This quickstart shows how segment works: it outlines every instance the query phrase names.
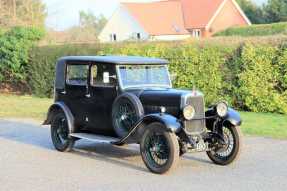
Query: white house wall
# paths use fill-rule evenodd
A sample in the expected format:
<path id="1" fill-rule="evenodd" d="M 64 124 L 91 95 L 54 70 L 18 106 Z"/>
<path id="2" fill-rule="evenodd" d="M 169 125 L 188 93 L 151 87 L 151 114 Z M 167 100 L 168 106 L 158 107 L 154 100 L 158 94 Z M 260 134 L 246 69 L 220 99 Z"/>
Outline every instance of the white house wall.
<path id="1" fill-rule="evenodd" d="M 129 40 L 133 38 L 136 38 L 136 34 L 140 32 L 141 40 L 145 40 L 149 38 L 149 36 L 144 30 L 138 23 L 129 13 L 123 6 L 120 6 L 110 19 L 99 36 L 99 40 L 102 42 L 111 42 L 111 34 L 116 34 L 117 41 L 122 41 Z"/>

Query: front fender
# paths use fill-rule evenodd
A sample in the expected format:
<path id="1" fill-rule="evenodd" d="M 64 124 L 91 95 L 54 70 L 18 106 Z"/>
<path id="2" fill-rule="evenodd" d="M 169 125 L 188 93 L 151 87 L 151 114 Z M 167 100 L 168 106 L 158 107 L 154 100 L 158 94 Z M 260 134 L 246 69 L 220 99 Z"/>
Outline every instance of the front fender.
<path id="1" fill-rule="evenodd" d="M 232 108 L 228 108 L 228 112 L 226 116 L 223 119 L 218 116 L 214 108 L 211 108 L 207 110 L 205 114 L 206 116 L 206 126 L 209 130 L 213 130 L 214 126 L 215 123 L 219 122 L 224 125 L 224 124 L 226 125 L 230 124 L 234 126 L 240 126 L 242 122 L 242 120 L 239 113 L 233 109 Z"/>
<path id="2" fill-rule="evenodd" d="M 167 114 L 151 114 L 144 116 L 141 123 L 148 124 L 155 122 L 159 122 L 165 125 L 166 129 L 171 132 L 178 133 L 182 127 L 180 123 L 177 118 L 171 115 Z"/>
<path id="3" fill-rule="evenodd" d="M 229 123 L 235 126 L 240 126 L 242 124 L 242 120 L 240 116 L 239 112 L 238 112 L 235 110 L 231 108 L 228 108 L 228 113 L 224 119 L 224 124 L 227 123 Z"/>
<path id="4" fill-rule="evenodd" d="M 113 143 L 113 144 L 117 145 L 121 145 L 127 142 L 130 137 L 133 139 L 130 140 L 130 143 L 138 143 L 141 138 L 143 134 L 146 129 L 146 126 L 152 123 L 157 122 L 162 123 L 165 127 L 167 131 L 174 133 L 179 133 L 182 127 L 180 123 L 174 116 L 166 114 L 149 114 L 144 116 L 134 125 L 134 126 L 125 137 L 118 141 Z"/>

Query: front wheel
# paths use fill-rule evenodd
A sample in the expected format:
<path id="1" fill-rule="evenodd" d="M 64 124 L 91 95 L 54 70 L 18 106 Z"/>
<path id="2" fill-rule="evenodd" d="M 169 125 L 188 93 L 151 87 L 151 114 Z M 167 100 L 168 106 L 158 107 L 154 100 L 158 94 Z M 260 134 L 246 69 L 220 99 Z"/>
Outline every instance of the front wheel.
<path id="1" fill-rule="evenodd" d="M 74 139 L 69 137 L 69 133 L 68 122 L 64 113 L 60 112 L 61 113 L 56 114 L 52 121 L 51 126 L 51 136 L 54 147 L 59 151 L 63 152 L 67 152 L 71 150 L 73 148 L 75 141 Z"/>
<path id="2" fill-rule="evenodd" d="M 208 157 L 216 164 L 223 165 L 227 165 L 239 158 L 239 156 L 242 146 L 242 136 L 240 128 L 236 126 L 228 125 L 230 126 L 223 126 L 222 132 L 223 132 L 225 144 L 224 145 L 220 144 L 219 144 L 212 148 L 212 150 L 207 152 Z"/>
<path id="3" fill-rule="evenodd" d="M 142 158 L 145 164 L 150 171 L 154 173 L 161 174 L 165 173 L 170 170 L 176 168 L 179 158 L 179 146 L 177 138 L 175 134 L 167 131 L 166 130 L 163 124 L 159 123 L 152 123 L 146 127 L 147 129 L 144 134 L 141 141 L 140 146 L 140 150 Z"/>

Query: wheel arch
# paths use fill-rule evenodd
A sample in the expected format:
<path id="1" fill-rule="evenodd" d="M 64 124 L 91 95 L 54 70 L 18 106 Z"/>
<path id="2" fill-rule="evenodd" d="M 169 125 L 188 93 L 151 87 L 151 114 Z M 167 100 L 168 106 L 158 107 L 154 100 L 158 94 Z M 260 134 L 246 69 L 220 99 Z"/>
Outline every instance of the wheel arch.
<path id="1" fill-rule="evenodd" d="M 164 125 L 167 131 L 174 133 L 178 133 L 181 129 L 182 127 L 180 123 L 174 116 L 167 114 L 150 114 L 143 117 L 141 125 L 139 129 L 138 128 L 138 132 L 143 133 L 143 132 L 149 124 L 156 122 L 158 122 Z"/>
<path id="2" fill-rule="evenodd" d="M 61 102 L 57 102 L 50 106 L 50 107 L 48 111 L 47 118 L 44 122 L 43 125 L 50 125 L 52 122 L 53 118 L 57 113 L 62 111 L 65 115 L 67 119 L 70 133 L 73 133 L 74 131 L 74 122 L 75 120 L 73 115 L 71 111 L 65 103 Z"/>

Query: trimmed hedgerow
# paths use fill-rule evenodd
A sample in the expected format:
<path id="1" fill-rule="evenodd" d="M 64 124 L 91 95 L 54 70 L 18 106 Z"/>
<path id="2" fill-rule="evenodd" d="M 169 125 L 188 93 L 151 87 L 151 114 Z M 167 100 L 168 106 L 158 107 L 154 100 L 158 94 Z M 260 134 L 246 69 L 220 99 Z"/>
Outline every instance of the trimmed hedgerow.
<path id="1" fill-rule="evenodd" d="M 55 72 L 55 67 L 57 59 L 63 56 L 76 55 L 97 55 L 100 49 L 100 46 L 88 45 L 64 45 L 62 46 L 55 46 L 37 47 L 33 48 L 30 52 L 30 61 L 27 67 L 26 66 L 27 72 L 27 81 L 32 91 L 32 93 L 40 97 L 52 97 L 53 95 L 54 78 Z"/>
<path id="2" fill-rule="evenodd" d="M 284 102 L 284 96 L 277 90 L 278 84 L 280 77 L 280 70 L 278 70 L 278 65 L 273 63 L 277 56 L 278 49 L 273 47 L 265 46 L 253 46 L 248 44 L 243 48 L 241 58 L 242 72 L 238 75 L 239 81 L 239 86 L 237 90 L 237 94 L 241 102 L 243 102 L 245 107 L 249 110 L 257 112 L 274 112 L 287 113 L 287 103 Z"/>
<path id="3" fill-rule="evenodd" d="M 287 24 L 286 22 L 282 22 L 282 23 L 262 24 L 247 26 L 239 27 L 235 27 L 229 28 L 223 31 L 217 33 L 213 36 L 241 36 L 245 37 L 252 36 L 263 36 L 280 34 L 287 35 Z"/>
<path id="4" fill-rule="evenodd" d="M 270 112 L 287 113 L 287 93 L 286 74 L 287 68 L 286 64 L 287 52 L 286 48 L 273 45 L 263 45 L 243 44 L 231 47 L 220 45 L 220 46 L 208 44 L 188 43 L 122 43 L 124 44 L 96 45 L 76 45 L 56 46 L 40 47 L 33 49 L 28 67 L 28 82 L 34 94 L 41 96 L 47 96 L 51 97 L 53 94 L 54 70 L 57 58 L 68 55 L 98 55 L 102 54 L 111 55 L 134 55 L 165 58 L 170 61 L 170 72 L 176 76 L 173 83 L 176 88 L 192 89 L 194 88 L 199 89 L 204 92 L 207 105 L 223 99 L 226 100 L 238 109 L 260 112 Z"/>

